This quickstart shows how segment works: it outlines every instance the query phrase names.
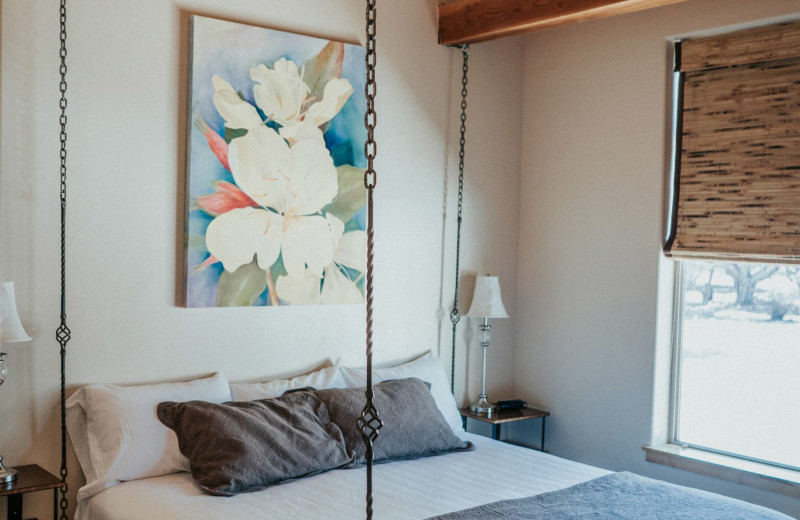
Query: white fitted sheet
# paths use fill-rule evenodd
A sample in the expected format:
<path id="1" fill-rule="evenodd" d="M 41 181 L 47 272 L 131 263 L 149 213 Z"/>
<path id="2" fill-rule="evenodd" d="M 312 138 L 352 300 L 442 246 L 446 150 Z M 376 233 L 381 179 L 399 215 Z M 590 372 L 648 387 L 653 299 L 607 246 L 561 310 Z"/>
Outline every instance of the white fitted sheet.
<path id="1" fill-rule="evenodd" d="M 373 470 L 374 492 L 374 517 L 383 520 L 409 520 L 425 518 L 499 500 L 524 497 L 568 487 L 609 473 L 608 471 L 468 433 L 461 433 L 461 437 L 474 443 L 475 451 L 375 465 Z M 204 494 L 194 483 L 188 472 L 125 482 L 80 502 L 78 520 L 271 520 L 298 519 L 353 520 L 365 516 L 365 469 L 336 470 L 251 493 L 244 493 L 234 497 L 217 497 Z"/>

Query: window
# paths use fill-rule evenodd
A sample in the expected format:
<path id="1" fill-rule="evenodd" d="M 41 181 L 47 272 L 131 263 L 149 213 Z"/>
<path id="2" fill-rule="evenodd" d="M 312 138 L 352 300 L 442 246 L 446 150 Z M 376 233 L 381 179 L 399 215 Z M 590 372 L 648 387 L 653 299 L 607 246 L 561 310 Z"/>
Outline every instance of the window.
<path id="1" fill-rule="evenodd" d="M 742 30 L 685 38 L 675 44 L 673 167 L 670 211 L 664 254 L 678 261 L 674 319 L 670 428 L 653 430 L 669 433 L 669 443 L 649 447 L 648 459 L 781 492 L 800 495 L 800 152 L 800 19 Z"/>
<path id="2" fill-rule="evenodd" d="M 681 261 L 677 291 L 679 324 L 676 331 L 673 409 L 673 442 L 693 447 L 800 470 L 800 266 L 788 265 L 699 261 Z"/>

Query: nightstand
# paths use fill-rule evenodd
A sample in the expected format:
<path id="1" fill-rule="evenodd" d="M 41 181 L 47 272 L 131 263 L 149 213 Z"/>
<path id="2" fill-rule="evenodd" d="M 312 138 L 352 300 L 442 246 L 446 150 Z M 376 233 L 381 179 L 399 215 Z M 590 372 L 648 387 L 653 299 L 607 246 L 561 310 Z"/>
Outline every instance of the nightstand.
<path id="1" fill-rule="evenodd" d="M 7 520 L 22 520 L 23 495 L 28 493 L 53 489 L 54 495 L 54 520 L 58 519 L 58 493 L 63 485 L 61 479 L 53 475 L 37 465 L 15 467 L 18 471 L 16 479 L 8 483 L 0 484 L 0 496 L 8 496 Z"/>
<path id="2" fill-rule="evenodd" d="M 541 438 L 539 451 L 545 451 L 545 420 L 550 414 L 549 412 L 532 408 L 508 409 L 497 409 L 490 415 L 473 413 L 469 408 L 464 408 L 460 410 L 465 431 L 467 426 L 467 420 L 472 419 L 488 423 L 492 425 L 492 438 L 496 440 L 500 439 L 500 431 L 502 424 L 513 422 L 537 419 L 541 419 Z"/>

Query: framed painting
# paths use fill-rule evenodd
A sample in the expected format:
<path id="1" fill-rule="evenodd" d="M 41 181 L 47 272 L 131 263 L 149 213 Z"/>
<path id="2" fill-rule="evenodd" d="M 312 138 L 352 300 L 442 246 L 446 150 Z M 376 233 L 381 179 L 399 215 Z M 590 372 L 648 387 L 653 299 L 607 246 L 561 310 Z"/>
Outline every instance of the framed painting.
<path id="1" fill-rule="evenodd" d="M 186 184 L 187 188 L 185 298 L 186 307 L 344 304 L 363 303 L 366 254 L 366 191 L 363 184 L 365 131 L 364 126 L 364 49 L 360 46 L 194 15 L 191 20 L 190 86 Z"/>

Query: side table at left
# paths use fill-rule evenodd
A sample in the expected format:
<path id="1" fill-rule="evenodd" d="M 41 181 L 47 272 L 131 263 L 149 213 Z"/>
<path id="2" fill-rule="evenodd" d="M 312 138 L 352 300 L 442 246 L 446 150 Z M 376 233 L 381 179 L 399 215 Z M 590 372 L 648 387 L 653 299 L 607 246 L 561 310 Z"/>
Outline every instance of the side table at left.
<path id="1" fill-rule="evenodd" d="M 43 469 L 39 465 L 16 466 L 18 472 L 15 480 L 0 485 L 0 497 L 8 496 L 7 520 L 22 520 L 22 507 L 24 494 L 52 489 L 54 494 L 54 520 L 58 519 L 58 492 L 63 486 L 61 479 Z"/>

